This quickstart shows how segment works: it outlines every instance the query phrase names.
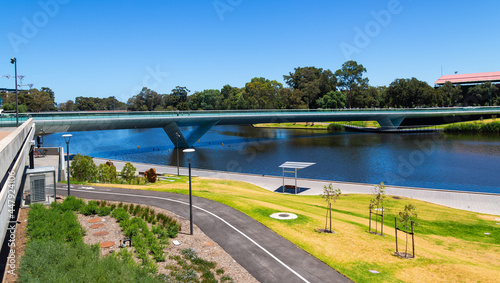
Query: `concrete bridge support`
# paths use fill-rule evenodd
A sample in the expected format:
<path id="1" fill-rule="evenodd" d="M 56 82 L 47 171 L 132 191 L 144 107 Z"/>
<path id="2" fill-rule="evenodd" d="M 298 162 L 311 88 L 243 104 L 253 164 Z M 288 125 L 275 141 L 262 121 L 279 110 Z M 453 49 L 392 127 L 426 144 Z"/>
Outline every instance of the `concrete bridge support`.
<path id="1" fill-rule="evenodd" d="M 188 148 L 193 146 L 196 142 L 199 139 L 214 126 L 220 121 L 212 121 L 207 123 L 196 126 L 194 130 L 190 132 L 187 138 L 184 135 L 179 128 L 176 122 L 169 122 L 166 126 L 162 127 L 172 142 L 176 147 L 183 148 Z"/>
<path id="2" fill-rule="evenodd" d="M 386 116 L 382 118 L 377 120 L 377 121 L 380 125 L 382 128 L 382 130 L 395 129 L 397 129 L 405 118 L 405 116 L 393 117 Z"/>

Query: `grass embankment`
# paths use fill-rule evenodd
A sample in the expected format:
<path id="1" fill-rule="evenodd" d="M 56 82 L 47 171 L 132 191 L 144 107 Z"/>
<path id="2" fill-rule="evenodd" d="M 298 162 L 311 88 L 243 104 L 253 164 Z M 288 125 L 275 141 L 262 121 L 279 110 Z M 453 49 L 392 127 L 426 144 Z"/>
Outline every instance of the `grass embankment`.
<path id="1" fill-rule="evenodd" d="M 254 124 L 253 127 L 264 128 L 272 128 L 293 129 L 309 129 L 322 130 L 326 130 L 331 123 L 325 123 L 318 122 L 314 123 L 272 123 Z M 377 121 L 353 121 L 347 122 L 331 122 L 335 124 L 345 125 L 349 125 L 363 127 L 380 127 Z"/>
<path id="2" fill-rule="evenodd" d="M 334 234 L 320 234 L 314 229 L 324 227 L 326 214 L 325 201 L 319 196 L 302 196 L 277 194 L 247 183 L 234 181 L 197 178 L 193 178 L 193 195 L 220 202 L 239 210 L 260 222 L 356 282 L 394 282 L 477 281 L 494 282 L 500 278 L 500 228 L 493 216 L 458 210 L 411 199 L 391 199 L 386 206 L 388 210 L 385 218 L 384 237 L 368 233 L 368 207 L 371 195 L 344 195 L 333 206 L 333 224 Z M 416 259 L 408 260 L 395 256 L 394 217 L 409 202 L 417 206 L 420 226 L 415 228 Z M 174 183 L 164 181 L 146 186 L 119 185 L 118 187 L 188 194 L 188 186 L 185 182 L 187 178 L 182 178 Z M 294 220 L 282 221 L 273 219 L 268 216 L 276 212 L 289 212 L 297 214 L 298 218 Z M 374 269 L 382 273 L 371 274 L 368 269 Z M 400 247 L 404 247 L 404 242 L 400 241 Z"/>

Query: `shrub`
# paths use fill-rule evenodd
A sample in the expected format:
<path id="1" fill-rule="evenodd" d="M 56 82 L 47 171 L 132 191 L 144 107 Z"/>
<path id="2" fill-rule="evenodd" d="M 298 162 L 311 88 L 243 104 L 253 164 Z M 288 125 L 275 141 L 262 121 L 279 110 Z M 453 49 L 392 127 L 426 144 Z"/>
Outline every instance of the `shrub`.
<path id="1" fill-rule="evenodd" d="M 83 206 L 80 210 L 81 213 L 87 216 L 89 215 L 93 215 L 98 213 L 99 207 L 96 201 L 89 201 L 87 205 Z"/>
<path id="2" fill-rule="evenodd" d="M 33 204 L 28 215 L 28 224 L 27 228 L 30 240 L 52 241 L 65 242 L 70 242 L 74 243 L 78 242 L 82 242 L 82 238 L 84 234 L 84 230 L 80 225 L 75 214 L 71 211 L 62 212 L 56 209 L 46 209 L 44 205 L 40 204 Z"/>
<path id="3" fill-rule="evenodd" d="M 344 126 L 340 124 L 336 123 L 330 123 L 327 128 L 328 131 L 333 132 L 342 131 L 344 130 Z"/>
<path id="4" fill-rule="evenodd" d="M 73 159 L 71 163 L 70 170 L 71 177 L 77 181 L 84 182 L 95 182 L 97 175 L 97 168 L 93 161 L 92 157 L 86 155 L 84 156 L 77 154 Z"/>
<path id="5" fill-rule="evenodd" d="M 58 204 L 57 202 L 53 202 L 52 205 L 55 208 L 59 209 L 63 211 L 77 211 L 86 204 L 85 203 L 82 199 L 79 199 L 73 196 L 67 196 L 62 203 Z"/>
<path id="6" fill-rule="evenodd" d="M 129 220 L 130 216 L 124 208 L 118 208 L 114 210 L 113 210 L 111 214 L 111 216 L 117 220 L 119 222 L 126 220 Z"/>
<path id="7" fill-rule="evenodd" d="M 105 206 L 107 207 L 99 207 L 98 210 L 98 215 L 101 216 L 105 216 L 109 215 L 111 211 L 111 207 Z"/>

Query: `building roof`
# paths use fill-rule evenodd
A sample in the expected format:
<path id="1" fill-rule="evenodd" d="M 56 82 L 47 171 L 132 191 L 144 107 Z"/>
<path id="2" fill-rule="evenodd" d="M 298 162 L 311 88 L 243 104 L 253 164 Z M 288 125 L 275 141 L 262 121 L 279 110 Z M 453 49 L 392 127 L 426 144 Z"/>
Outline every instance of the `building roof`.
<path id="1" fill-rule="evenodd" d="M 460 74 L 453 75 L 449 75 L 441 76 L 434 84 L 441 85 L 448 81 L 455 84 L 477 83 L 492 82 L 500 82 L 500 72 L 487 72 L 483 73 Z"/>

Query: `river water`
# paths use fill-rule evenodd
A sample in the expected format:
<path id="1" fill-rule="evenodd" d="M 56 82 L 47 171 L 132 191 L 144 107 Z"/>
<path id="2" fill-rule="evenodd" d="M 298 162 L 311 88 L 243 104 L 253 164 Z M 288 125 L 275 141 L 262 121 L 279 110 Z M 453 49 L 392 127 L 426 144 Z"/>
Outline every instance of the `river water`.
<path id="1" fill-rule="evenodd" d="M 329 133 L 325 131 L 258 128 L 250 126 L 215 126 L 195 145 L 196 151 L 192 163 L 192 167 L 215 170 L 281 176 L 282 172 L 278 166 L 286 161 L 313 162 L 317 164 L 298 171 L 299 178 L 304 178 L 350 182 L 377 184 L 383 181 L 387 185 L 496 193 L 500 193 L 500 136 L 470 135 L 453 135 L 433 133 L 392 134 L 344 132 L 340 133 Z M 86 132 L 73 132 L 69 152 L 85 154 L 95 157 L 176 166 L 176 154 L 174 146 L 162 129 L 138 129 Z M 44 140 L 45 146 L 66 146 L 60 133 L 46 136 Z M 187 162 L 180 153 L 180 166 L 187 166 Z M 182 129 L 187 132 L 192 129 Z"/>

